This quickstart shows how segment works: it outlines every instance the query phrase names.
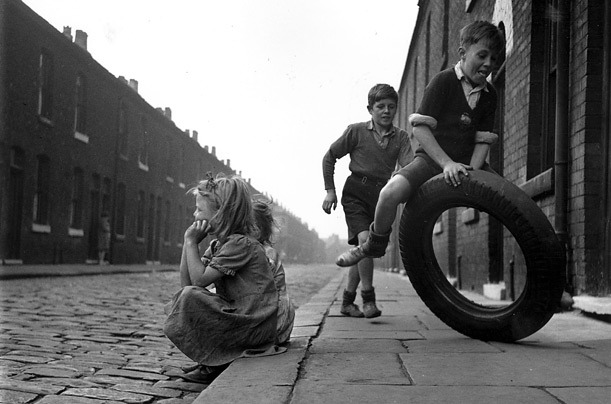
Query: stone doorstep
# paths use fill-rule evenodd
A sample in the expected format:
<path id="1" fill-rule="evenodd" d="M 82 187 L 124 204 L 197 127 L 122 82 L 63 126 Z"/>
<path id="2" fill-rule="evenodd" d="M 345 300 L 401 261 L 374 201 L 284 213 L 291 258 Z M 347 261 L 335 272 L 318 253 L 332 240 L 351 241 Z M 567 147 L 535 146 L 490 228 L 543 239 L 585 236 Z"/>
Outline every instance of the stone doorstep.
<path id="1" fill-rule="evenodd" d="M 577 296 L 573 296 L 574 303 L 572 307 L 587 313 L 590 313 L 600 315 L 611 315 L 611 296 L 603 297 L 596 297 L 584 295 Z"/>

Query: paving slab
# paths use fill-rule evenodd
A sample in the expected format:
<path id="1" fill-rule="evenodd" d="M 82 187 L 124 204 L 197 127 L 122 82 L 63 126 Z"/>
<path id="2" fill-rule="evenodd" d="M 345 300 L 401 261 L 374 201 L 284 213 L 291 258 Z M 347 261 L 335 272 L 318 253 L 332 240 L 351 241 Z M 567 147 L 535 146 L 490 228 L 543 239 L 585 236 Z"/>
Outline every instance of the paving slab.
<path id="1" fill-rule="evenodd" d="M 363 318 L 356 318 L 341 316 L 343 317 L 330 317 L 326 319 L 323 332 L 326 333 L 336 331 L 354 330 L 358 331 L 418 331 L 422 329 L 422 325 L 415 316 L 383 316 L 371 319 Z"/>
<path id="2" fill-rule="evenodd" d="M 333 381 L 338 384 L 373 384 L 396 385 L 409 385 L 411 381 L 402 365 L 398 354 L 375 352 L 377 353 L 340 353 L 312 354 L 306 359 L 304 367 L 305 371 L 300 374 L 300 380 L 319 381 Z"/>
<path id="3" fill-rule="evenodd" d="M 611 369 L 578 353 L 572 352 L 556 352 L 551 356 L 548 351 L 532 351 L 527 354 L 514 352 L 510 353 L 463 353 L 403 354 L 399 355 L 410 376 L 416 385 L 443 385 L 466 386 L 486 385 L 491 386 L 543 386 L 550 387 L 573 386 L 611 386 Z"/>
<path id="4" fill-rule="evenodd" d="M 349 339 L 351 340 L 322 337 L 314 340 L 308 351 L 312 354 L 337 353 L 343 352 L 366 353 L 380 352 L 383 353 L 406 353 L 407 349 L 401 342 L 395 339 L 377 339 L 373 342 L 369 339 Z"/>
<path id="5" fill-rule="evenodd" d="M 576 387 L 550 388 L 546 389 L 549 393 L 560 400 L 564 403 L 586 403 L 590 404 L 597 403 L 607 403 L 611 402 L 611 386 L 603 387 L 591 387 Z"/>
<path id="6" fill-rule="evenodd" d="M 467 389 L 461 387 L 435 386 L 404 386 L 361 384 L 352 384 L 338 385 L 334 383 L 306 380 L 297 382 L 291 404 L 317 404 L 340 403 L 364 404 L 368 403 L 401 404 L 461 403 L 478 404 L 512 404 L 521 403 L 558 404 L 558 401 L 544 391 L 535 388 L 519 387 L 505 387 L 471 386 Z"/>

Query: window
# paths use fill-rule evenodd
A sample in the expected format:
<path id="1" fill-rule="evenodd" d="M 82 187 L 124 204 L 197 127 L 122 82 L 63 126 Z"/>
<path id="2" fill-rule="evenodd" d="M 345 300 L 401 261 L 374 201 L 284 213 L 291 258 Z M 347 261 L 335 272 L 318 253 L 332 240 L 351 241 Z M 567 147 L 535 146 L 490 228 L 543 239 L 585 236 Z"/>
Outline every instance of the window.
<path id="1" fill-rule="evenodd" d="M 139 165 L 143 170 L 148 171 L 148 142 L 149 144 L 148 133 L 147 122 L 145 117 L 141 117 L 141 126 L 140 141 L 138 157 Z"/>
<path id="2" fill-rule="evenodd" d="M 127 107 L 122 99 L 119 106 L 118 127 L 119 145 L 119 149 L 120 155 L 126 158 L 128 155 L 128 120 L 127 118 L 128 114 Z"/>
<path id="3" fill-rule="evenodd" d="M 84 179 L 83 170 L 79 168 L 75 168 L 73 173 L 72 194 L 71 200 L 70 219 L 70 227 L 73 229 L 83 229 L 82 221 L 83 199 Z"/>
<path id="4" fill-rule="evenodd" d="M 35 192 L 33 207 L 33 215 L 34 223 L 40 225 L 48 225 L 50 217 L 50 199 L 49 195 L 50 185 L 50 165 L 49 158 L 44 155 L 38 155 L 37 160 L 36 194 Z"/>
<path id="5" fill-rule="evenodd" d="M 75 94 L 75 107 L 74 126 L 75 134 L 85 135 L 87 133 L 86 126 L 87 121 L 86 100 L 86 80 L 83 75 L 79 74 L 76 79 Z"/>
<path id="6" fill-rule="evenodd" d="M 144 239 L 144 235 L 145 205 L 145 195 L 144 191 L 138 191 L 137 210 L 136 233 L 137 238 Z"/>
<path id="7" fill-rule="evenodd" d="M 537 36 L 533 35 L 533 48 L 539 50 L 533 56 L 533 63 L 541 67 L 537 70 L 541 72 L 539 78 L 535 77 L 533 81 L 535 87 L 531 91 L 531 104 L 539 107 L 531 113 L 533 120 L 532 134 L 529 139 L 529 150 L 527 170 L 528 179 L 534 177 L 552 168 L 554 164 L 554 156 L 555 152 L 554 143 L 556 127 L 556 97 L 557 65 L 556 54 L 557 50 L 558 0 L 548 0 L 544 3 L 540 3 L 534 12 L 540 16 L 536 20 L 540 23 L 535 26 Z"/>
<path id="8" fill-rule="evenodd" d="M 39 64 L 39 75 L 38 98 L 38 115 L 49 123 L 52 117 L 53 85 L 53 59 L 50 53 L 45 50 L 43 50 L 40 55 Z"/>
<path id="9" fill-rule="evenodd" d="M 125 236 L 125 229 L 126 207 L 126 187 L 124 183 L 119 183 L 117 187 L 117 207 L 116 218 L 115 231 L 117 235 Z"/>

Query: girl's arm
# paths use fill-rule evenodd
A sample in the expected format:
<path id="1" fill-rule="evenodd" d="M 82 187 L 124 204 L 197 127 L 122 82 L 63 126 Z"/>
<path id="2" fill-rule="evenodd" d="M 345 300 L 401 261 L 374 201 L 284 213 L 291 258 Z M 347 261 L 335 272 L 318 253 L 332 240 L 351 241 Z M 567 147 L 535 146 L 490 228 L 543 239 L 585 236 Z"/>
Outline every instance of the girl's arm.
<path id="1" fill-rule="evenodd" d="M 210 285 L 224 275 L 220 272 L 213 268 L 204 266 L 201 260 L 199 250 L 199 244 L 207 235 L 211 228 L 206 219 L 200 221 L 196 221 L 185 231 L 182 257 L 181 262 L 181 283 L 182 281 L 182 268 L 183 262 L 185 262 L 190 283 L 182 286 L 193 285 L 203 287 Z"/>
<path id="2" fill-rule="evenodd" d="M 489 152 L 490 145 L 486 143 L 476 143 L 470 162 L 470 165 L 475 169 L 481 169 L 485 162 Z"/>
<path id="3" fill-rule="evenodd" d="M 181 258 L 180 265 L 180 281 L 181 287 L 192 285 L 187 262 L 187 248 L 186 243 L 183 243 Z"/>
<path id="4" fill-rule="evenodd" d="M 446 183 L 457 186 L 461 183 L 460 174 L 461 173 L 468 177 L 468 171 L 471 167 L 460 163 L 454 162 L 439 145 L 432 133 L 428 125 L 424 125 L 413 126 L 413 135 L 423 148 L 428 155 L 442 168 Z"/>
<path id="5" fill-rule="evenodd" d="M 188 269 L 189 277 L 193 285 L 202 287 L 206 287 L 222 277 L 223 273 L 211 267 L 205 267 L 201 260 L 199 253 L 198 243 L 185 240 L 185 253 Z"/>

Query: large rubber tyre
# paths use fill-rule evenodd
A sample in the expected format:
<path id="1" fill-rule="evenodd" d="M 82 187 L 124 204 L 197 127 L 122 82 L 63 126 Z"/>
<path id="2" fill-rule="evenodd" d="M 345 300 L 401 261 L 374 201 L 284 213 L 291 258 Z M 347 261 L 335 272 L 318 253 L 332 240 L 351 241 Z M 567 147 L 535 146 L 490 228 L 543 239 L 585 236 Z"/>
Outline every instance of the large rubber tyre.
<path id="1" fill-rule="evenodd" d="M 565 283 L 565 251 L 547 218 L 533 200 L 516 186 L 499 176 L 485 171 L 473 170 L 457 188 L 446 184 L 442 174 L 432 178 L 421 186 L 416 196 L 406 204 L 401 219 L 399 240 L 402 259 L 411 283 L 420 297 L 433 313 L 445 323 L 457 331 L 475 339 L 511 342 L 524 338 L 536 332 L 549 321 L 559 304 Z M 502 307 L 490 307 L 474 303 L 463 296 L 448 282 L 438 263 L 433 249 L 432 234 L 436 219 L 446 210 L 455 207 L 471 207 L 487 213 L 502 223 L 512 234 L 522 251 L 526 264 L 526 280 L 523 292 L 509 305 Z"/>

